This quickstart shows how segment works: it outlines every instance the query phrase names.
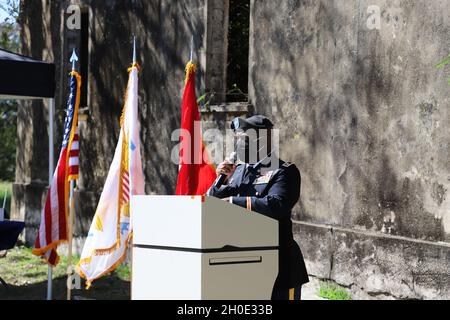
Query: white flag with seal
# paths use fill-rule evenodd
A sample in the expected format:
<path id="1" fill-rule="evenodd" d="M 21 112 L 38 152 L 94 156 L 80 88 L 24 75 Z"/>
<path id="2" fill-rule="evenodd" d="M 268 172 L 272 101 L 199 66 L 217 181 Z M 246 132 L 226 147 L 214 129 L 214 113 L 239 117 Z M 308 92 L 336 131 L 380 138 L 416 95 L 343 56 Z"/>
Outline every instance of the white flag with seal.
<path id="1" fill-rule="evenodd" d="M 138 112 L 138 65 L 134 64 L 129 70 L 129 75 L 124 108 L 120 122 L 121 126 L 119 138 L 112 163 L 83 249 L 80 261 L 77 266 L 77 271 L 87 282 L 88 289 L 93 281 L 112 271 L 123 262 L 126 256 L 127 246 L 132 236 L 132 224 L 130 212 L 130 203 L 131 195 L 144 195 L 144 178 L 141 159 Z"/>

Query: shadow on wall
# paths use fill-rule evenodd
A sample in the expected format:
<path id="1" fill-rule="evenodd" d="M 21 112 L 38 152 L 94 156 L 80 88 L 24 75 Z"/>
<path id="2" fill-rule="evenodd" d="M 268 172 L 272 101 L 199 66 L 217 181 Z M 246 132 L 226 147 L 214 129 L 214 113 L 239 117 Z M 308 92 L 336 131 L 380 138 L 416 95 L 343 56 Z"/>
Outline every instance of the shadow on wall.
<path id="1" fill-rule="evenodd" d="M 362 227 L 369 230 L 433 241 L 442 241 L 446 238 L 443 222 L 426 203 L 426 195 L 439 180 L 439 172 L 445 173 L 445 163 L 436 161 L 429 164 L 429 153 L 437 154 L 447 151 L 439 150 L 436 136 L 444 138 L 444 130 L 437 127 L 424 142 L 418 110 L 411 110 L 410 105 L 422 100 L 434 86 L 432 80 L 417 83 L 417 74 L 426 78 L 433 70 L 415 65 L 404 64 L 404 74 L 394 71 L 392 64 L 401 62 L 399 57 L 406 56 L 415 62 L 430 60 L 429 56 L 415 52 L 407 44 L 419 27 L 410 27 L 393 43 L 382 30 L 365 31 L 366 13 L 361 1 L 352 1 L 344 4 L 327 1 L 314 2 L 292 1 L 281 4 L 255 2 L 252 8 L 253 36 L 251 44 L 250 78 L 252 102 L 257 106 L 257 112 L 273 116 L 278 125 L 282 124 L 281 153 L 289 160 L 297 162 L 302 172 L 302 200 L 295 210 L 295 218 L 304 221 L 353 227 Z M 420 5 L 408 4 L 403 13 L 415 16 L 428 11 Z M 423 165 L 427 168 L 419 175 L 410 178 L 405 172 L 412 167 Z M 389 15 L 396 10 L 389 7 L 382 11 L 382 21 L 401 21 Z M 429 145 L 433 146 L 428 153 L 423 152 Z M 426 46 L 428 40 L 423 39 L 421 45 Z"/>
<path id="2" fill-rule="evenodd" d="M 85 188 L 92 190 L 101 190 L 111 161 L 119 130 L 119 119 L 124 98 L 118 93 L 124 93 L 127 79 L 126 68 L 130 65 L 131 51 L 131 34 L 136 33 L 138 48 L 138 61 L 142 67 L 140 75 L 140 114 L 143 164 L 147 182 L 146 193 L 173 194 L 175 189 L 178 167 L 170 161 L 171 149 L 176 143 L 171 141 L 172 131 L 179 127 L 182 89 L 184 82 L 184 70 L 188 57 L 188 44 L 191 34 L 200 35 L 204 34 L 203 16 L 198 16 L 202 10 L 193 13 L 191 9 L 201 5 L 202 1 L 196 1 L 195 5 L 182 1 L 172 5 L 167 5 L 162 1 L 153 2 L 135 1 L 133 11 L 128 4 L 118 2 L 110 7 L 102 5 L 92 8 L 96 30 L 91 30 L 91 67 L 93 83 L 91 90 L 96 93 L 91 98 L 91 112 L 82 147 L 92 155 L 82 163 L 84 180 L 90 182 Z M 93 163 L 92 159 L 100 160 Z"/>

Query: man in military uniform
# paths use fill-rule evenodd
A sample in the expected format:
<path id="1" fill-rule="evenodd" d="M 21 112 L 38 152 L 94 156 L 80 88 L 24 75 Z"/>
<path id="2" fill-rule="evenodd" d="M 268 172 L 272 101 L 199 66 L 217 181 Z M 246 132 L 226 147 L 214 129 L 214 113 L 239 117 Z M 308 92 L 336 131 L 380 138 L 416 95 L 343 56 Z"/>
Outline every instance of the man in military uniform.
<path id="1" fill-rule="evenodd" d="M 309 281 L 303 257 L 299 247 L 293 238 L 291 215 L 291 210 L 299 199 L 301 179 L 299 170 L 294 164 L 282 161 L 275 156 L 272 151 L 271 136 L 272 122 L 264 116 L 258 115 L 247 119 L 237 118 L 232 121 L 231 127 L 235 135 L 235 149 L 241 164 L 236 165 L 227 160 L 217 167 L 217 175 L 224 174 L 228 177 L 221 187 L 213 185 L 207 194 L 219 198 L 252 211 L 279 220 L 279 272 L 272 295 L 273 300 L 299 300 L 301 295 L 301 286 Z"/>

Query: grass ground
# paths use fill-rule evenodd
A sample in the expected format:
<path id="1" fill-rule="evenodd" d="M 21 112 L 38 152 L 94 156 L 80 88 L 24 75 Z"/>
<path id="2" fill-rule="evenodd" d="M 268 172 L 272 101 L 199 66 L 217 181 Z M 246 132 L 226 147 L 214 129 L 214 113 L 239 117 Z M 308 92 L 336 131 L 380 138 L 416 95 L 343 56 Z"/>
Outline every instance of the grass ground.
<path id="1" fill-rule="evenodd" d="M 5 194 L 5 192 L 7 196 L 6 199 L 7 199 L 6 204 L 6 208 L 7 212 L 10 212 L 11 201 L 12 187 L 12 182 L 8 182 L 0 181 L 0 208 L 3 207 L 3 203 Z"/>
<path id="2" fill-rule="evenodd" d="M 349 292 L 344 288 L 334 283 L 323 281 L 320 283 L 319 292 L 319 296 L 328 300 L 352 300 L 352 298 Z"/>
<path id="3" fill-rule="evenodd" d="M 8 285 L 8 291 L 0 283 L 0 300 L 10 299 L 31 300 L 38 300 L 46 298 L 47 284 L 47 265 L 40 258 L 33 255 L 30 248 L 22 246 L 8 251 L 6 257 L 0 259 L 0 277 L 5 280 Z M 94 282 L 92 286 L 89 290 L 85 290 L 85 282 L 81 278 L 81 290 L 72 290 L 72 297 L 79 296 L 92 299 L 130 299 L 130 271 L 128 265 L 122 264 L 112 273 Z M 53 295 L 55 299 L 66 299 L 67 263 L 67 257 L 61 255 L 61 261 L 57 267 L 53 269 Z M 8 182 L 0 181 L 0 209 L 3 205 L 3 201 L 5 193 L 7 194 L 6 210 L 10 212 L 12 188 L 12 183 Z M 79 257 L 73 257 L 73 266 L 78 262 Z"/>
<path id="4" fill-rule="evenodd" d="M 40 258 L 33 255 L 30 248 L 21 246 L 8 251 L 6 257 L 0 259 L 0 275 L 8 284 L 9 290 L 0 285 L 0 299 L 40 300 L 46 298 L 47 284 L 47 266 Z M 112 273 L 94 282 L 92 286 L 89 290 L 85 290 L 85 282 L 81 278 L 81 290 L 72 290 L 72 297 L 81 296 L 88 299 L 119 300 L 126 300 L 130 299 L 130 273 L 128 265 L 123 264 Z M 53 285 L 54 299 L 61 300 L 66 299 L 66 283 L 67 257 L 61 256 L 61 260 L 57 267 L 53 269 Z M 79 257 L 74 257 L 74 264 L 78 263 Z"/>

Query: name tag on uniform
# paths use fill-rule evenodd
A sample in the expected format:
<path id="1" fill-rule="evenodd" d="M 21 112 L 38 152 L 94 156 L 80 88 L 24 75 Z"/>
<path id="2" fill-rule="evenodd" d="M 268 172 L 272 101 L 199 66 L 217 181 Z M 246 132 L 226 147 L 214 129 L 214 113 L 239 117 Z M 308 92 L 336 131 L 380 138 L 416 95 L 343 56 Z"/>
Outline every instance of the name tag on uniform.
<path id="1" fill-rule="evenodd" d="M 269 171 L 264 175 L 259 177 L 255 180 L 254 184 L 258 185 L 259 184 L 267 184 L 270 180 L 271 176 L 272 178 L 273 171 Z"/>

